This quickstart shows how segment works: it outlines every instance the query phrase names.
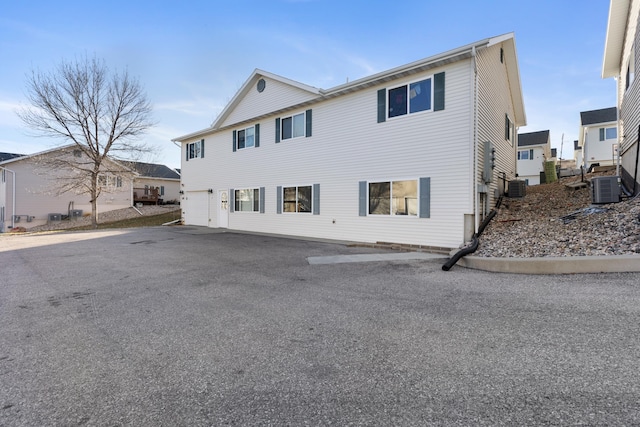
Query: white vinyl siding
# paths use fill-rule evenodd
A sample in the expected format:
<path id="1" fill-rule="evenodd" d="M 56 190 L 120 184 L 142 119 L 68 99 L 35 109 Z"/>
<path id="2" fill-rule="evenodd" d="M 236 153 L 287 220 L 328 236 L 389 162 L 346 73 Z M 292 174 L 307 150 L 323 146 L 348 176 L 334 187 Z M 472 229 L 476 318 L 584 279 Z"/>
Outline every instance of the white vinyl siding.
<path id="1" fill-rule="evenodd" d="M 517 129 L 511 130 L 513 142 L 505 139 L 505 116 L 509 117 L 511 123 L 515 122 L 515 113 L 513 109 L 506 71 L 506 60 L 501 63 L 501 45 L 495 45 L 484 49 L 480 49 L 477 55 L 478 77 L 478 105 L 479 109 L 478 134 L 479 147 L 478 158 L 483 159 L 483 141 L 491 141 L 496 151 L 495 167 L 492 172 L 492 180 L 489 186 L 488 201 L 491 208 L 495 202 L 494 190 L 498 189 L 502 192 L 502 172 L 508 181 L 516 178 L 516 163 Z M 477 178 L 479 182 L 482 178 L 482 160 L 480 161 Z M 509 55 L 509 50 L 503 50 L 503 55 Z"/>
<path id="2" fill-rule="evenodd" d="M 367 242 L 386 241 L 444 247 L 457 247 L 463 240 L 463 215 L 472 213 L 469 199 L 473 196 L 468 184 L 471 179 L 470 156 L 471 107 L 469 93 L 471 89 L 470 60 L 465 60 L 419 74 L 311 105 L 313 112 L 313 138 L 300 143 L 276 143 L 267 136 L 275 134 L 275 119 L 288 114 L 275 114 L 261 121 L 262 142 L 259 150 L 244 150 L 241 160 L 229 149 L 217 149 L 213 155 L 210 147 L 229 147 L 229 131 L 206 135 L 209 153 L 205 162 L 190 162 L 183 166 L 182 181 L 186 188 L 253 188 L 256 184 L 265 188 L 265 215 L 230 215 L 228 228 L 254 231 Z M 359 216 L 359 182 L 391 177 L 419 177 L 430 176 L 430 218 Z M 445 110 L 411 115 L 382 123 L 376 123 L 377 90 L 389 87 L 396 87 L 442 71 L 446 72 Z M 321 187 L 321 213 L 317 215 L 277 215 L 277 187 L 298 183 L 318 183 Z M 411 150 L 407 150 L 407 141 L 412 141 Z"/>

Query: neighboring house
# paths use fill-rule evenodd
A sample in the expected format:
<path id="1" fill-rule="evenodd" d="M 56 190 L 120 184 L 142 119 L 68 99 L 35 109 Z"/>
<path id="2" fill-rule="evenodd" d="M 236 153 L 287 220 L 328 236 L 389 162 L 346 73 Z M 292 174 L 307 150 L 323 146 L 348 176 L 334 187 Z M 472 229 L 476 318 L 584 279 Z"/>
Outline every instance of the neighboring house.
<path id="1" fill-rule="evenodd" d="M 550 133 L 549 130 L 535 132 L 518 134 L 517 171 L 519 179 L 524 180 L 529 185 L 536 185 L 540 184 L 540 174 L 544 172 L 544 162 L 551 159 Z"/>
<path id="2" fill-rule="evenodd" d="M 50 158 L 65 159 L 84 155 L 72 145 L 30 155 L 18 156 L 0 162 L 0 230 L 7 231 L 16 226 L 28 228 L 46 223 L 51 219 L 56 220 L 68 216 L 78 216 L 91 213 L 90 197 L 86 194 L 80 194 L 70 191 L 58 195 L 58 190 L 70 171 L 59 168 L 54 172 L 44 165 Z M 132 206 L 132 171 L 119 164 L 108 161 L 110 171 L 100 174 L 99 179 L 104 191 L 98 199 L 98 213 Z M 123 170 L 122 176 L 113 172 L 115 170 Z"/>
<path id="3" fill-rule="evenodd" d="M 18 154 L 10 153 L 0 152 L 0 162 L 1 162 L 15 158 L 25 156 L 22 154 Z"/>
<path id="4" fill-rule="evenodd" d="M 581 122 L 578 145 L 582 146 L 582 158 L 583 162 L 582 166 L 588 171 L 593 164 L 601 166 L 610 165 L 615 165 L 617 158 L 616 151 L 618 146 L 617 121 L 617 111 L 616 107 L 580 112 Z"/>
<path id="5" fill-rule="evenodd" d="M 639 154 L 640 146 L 640 83 L 635 79 L 636 65 L 640 48 L 640 0 L 611 0 L 610 4 L 603 63 L 602 74 L 603 78 L 615 77 L 617 90 L 617 106 L 619 113 L 618 127 L 620 162 L 621 166 L 620 173 L 623 187 L 627 193 L 640 194 L 640 177 L 638 171 L 640 167 L 640 158 Z"/>
<path id="6" fill-rule="evenodd" d="M 155 204 L 170 203 L 178 203 L 180 198 L 180 174 L 175 170 L 161 164 L 137 162 L 124 163 L 139 174 L 134 178 L 134 203 L 139 202 L 144 203 L 151 202 Z"/>
<path id="7" fill-rule="evenodd" d="M 580 144 L 579 140 L 574 140 L 574 154 L 573 158 L 575 163 L 575 167 L 578 168 L 583 167 L 583 165 L 582 146 Z"/>
<path id="8" fill-rule="evenodd" d="M 383 242 L 417 245 L 427 248 L 456 248 L 470 238 L 504 190 L 504 180 L 516 179 L 517 128 L 526 124 L 514 35 L 508 34 L 488 39 L 325 90 L 256 69 L 210 127 L 174 139 L 182 144 L 182 207 L 184 223 L 229 229 L 372 243 Z"/>

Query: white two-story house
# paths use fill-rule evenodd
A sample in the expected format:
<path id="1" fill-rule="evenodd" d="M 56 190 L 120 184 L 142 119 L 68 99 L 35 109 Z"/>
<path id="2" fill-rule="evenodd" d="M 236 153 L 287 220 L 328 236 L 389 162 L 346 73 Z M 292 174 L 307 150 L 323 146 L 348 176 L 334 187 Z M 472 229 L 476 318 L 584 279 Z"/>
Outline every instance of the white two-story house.
<path id="1" fill-rule="evenodd" d="M 585 170 L 589 170 L 592 165 L 603 166 L 615 165 L 617 158 L 618 140 L 617 107 L 612 107 L 596 110 L 584 111 L 580 113 L 581 118 L 578 145 L 582 147 L 582 158 L 583 164 L 578 166 L 583 166 Z"/>
<path id="2" fill-rule="evenodd" d="M 188 224 L 248 231 L 372 243 L 387 242 L 431 248 L 455 248 L 467 241 L 504 191 L 506 180 L 516 179 L 517 130 L 526 123 L 514 35 L 508 34 L 477 42 L 328 89 L 321 89 L 256 69 L 211 126 L 174 139 L 182 144 L 181 191 L 183 219 Z"/>
<path id="3" fill-rule="evenodd" d="M 520 180 L 525 180 L 527 185 L 537 185 L 541 183 L 541 173 L 544 173 L 544 163 L 551 158 L 550 134 L 549 130 L 518 134 L 517 171 Z"/>
<path id="4" fill-rule="evenodd" d="M 640 194 L 640 158 L 639 154 L 640 146 L 640 83 L 635 77 L 635 71 L 640 45 L 640 0 L 611 0 L 610 4 L 602 72 L 602 78 L 616 78 L 618 119 L 617 130 L 621 168 L 620 173 L 623 186 L 627 193 Z"/>

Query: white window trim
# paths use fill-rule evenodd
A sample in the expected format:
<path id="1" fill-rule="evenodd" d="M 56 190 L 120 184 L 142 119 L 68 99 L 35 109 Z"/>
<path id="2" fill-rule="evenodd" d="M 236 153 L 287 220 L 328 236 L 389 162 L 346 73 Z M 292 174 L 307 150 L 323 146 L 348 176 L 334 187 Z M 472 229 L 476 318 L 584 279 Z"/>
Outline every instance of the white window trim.
<path id="1" fill-rule="evenodd" d="M 233 213 L 246 214 L 259 214 L 260 212 L 260 187 L 247 187 L 245 188 L 234 188 L 234 195 L 233 193 L 234 201 L 234 207 L 233 205 L 234 210 Z M 253 191 L 257 190 L 258 192 L 258 210 L 245 211 L 243 210 L 237 210 L 235 204 L 237 200 L 235 192 L 238 191 L 242 191 L 244 190 L 249 190 Z M 252 201 L 253 204 L 256 201 Z"/>
<path id="2" fill-rule="evenodd" d="M 387 178 L 379 179 L 372 179 L 366 181 L 367 197 L 367 217 L 391 218 L 420 218 L 420 178 L 411 177 L 407 178 L 397 178 L 391 179 Z M 392 183 L 398 181 L 416 181 L 416 191 L 417 189 L 416 198 L 417 205 L 416 215 L 396 215 L 391 213 L 387 215 L 388 214 L 370 214 L 370 195 L 369 184 L 374 183 L 378 183 L 387 182 L 391 183 L 390 194 L 391 201 L 393 198 Z"/>
<path id="3" fill-rule="evenodd" d="M 434 104 L 434 76 L 432 73 L 431 75 L 405 82 L 397 85 L 393 87 L 386 88 L 386 110 L 385 112 L 387 120 L 394 120 L 405 117 L 423 113 L 433 112 Z M 431 98 L 430 108 L 427 110 L 423 110 L 412 113 L 410 111 L 410 98 L 409 94 L 410 90 L 410 85 L 414 83 L 420 82 L 429 79 L 431 80 Z M 407 113 L 401 115 L 390 117 L 389 114 L 389 91 L 399 88 L 403 86 L 407 86 L 407 102 L 406 109 Z"/>
<path id="4" fill-rule="evenodd" d="M 300 184 L 296 185 L 282 185 L 281 193 L 281 199 L 282 203 L 281 208 L 282 214 L 287 214 L 287 215 L 291 214 L 295 215 L 302 214 L 306 214 L 313 215 L 314 189 L 313 184 Z M 310 209 L 309 212 L 299 212 L 297 211 L 293 212 L 289 212 L 285 211 L 285 188 L 296 187 L 296 203 L 298 200 L 298 189 L 301 187 L 311 187 Z"/>
<path id="5" fill-rule="evenodd" d="M 300 138 L 305 138 L 307 130 L 306 127 L 307 118 L 306 115 L 306 110 L 304 111 L 282 117 L 280 119 L 280 140 L 285 141 L 292 140 Z M 293 135 L 293 118 L 302 115 L 303 121 L 303 128 L 302 135 L 296 136 Z M 291 118 L 291 138 L 284 138 L 284 121 L 289 118 Z"/>
<path id="6" fill-rule="evenodd" d="M 201 145 L 203 140 L 199 140 L 194 142 L 190 143 L 187 144 L 187 151 L 189 154 L 189 159 L 202 158 L 202 149 Z M 194 154 L 192 157 L 191 154 L 191 146 L 194 146 Z M 196 145 L 197 147 L 197 156 L 196 153 Z"/>
<path id="7" fill-rule="evenodd" d="M 255 148 L 255 125 L 247 127 L 246 128 L 238 129 L 236 139 L 236 150 L 242 150 L 244 149 Z M 246 133 L 248 129 L 253 129 L 253 143 L 251 146 L 247 146 L 246 143 Z M 241 148 L 239 145 L 240 135 L 241 130 L 245 132 L 245 146 Z"/>

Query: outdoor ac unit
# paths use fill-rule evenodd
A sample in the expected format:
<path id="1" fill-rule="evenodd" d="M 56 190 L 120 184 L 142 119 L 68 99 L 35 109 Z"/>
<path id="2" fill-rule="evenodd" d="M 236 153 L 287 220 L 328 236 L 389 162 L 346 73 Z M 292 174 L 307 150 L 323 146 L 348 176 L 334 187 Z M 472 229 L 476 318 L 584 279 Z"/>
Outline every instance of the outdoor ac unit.
<path id="1" fill-rule="evenodd" d="M 526 193 L 526 182 L 522 180 L 513 180 L 509 181 L 508 188 L 508 198 L 521 198 L 525 197 Z"/>
<path id="2" fill-rule="evenodd" d="M 606 176 L 604 177 L 596 177 L 592 179 L 592 200 L 594 204 L 615 203 L 620 202 L 620 186 L 618 182 L 619 176 Z"/>
<path id="3" fill-rule="evenodd" d="M 78 218 L 82 217 L 83 213 L 83 210 L 70 210 L 69 213 L 70 218 Z"/>
<path id="4" fill-rule="evenodd" d="M 49 222 L 60 221 L 62 220 L 62 214 L 58 213 L 49 213 L 48 216 L 48 220 Z"/>

